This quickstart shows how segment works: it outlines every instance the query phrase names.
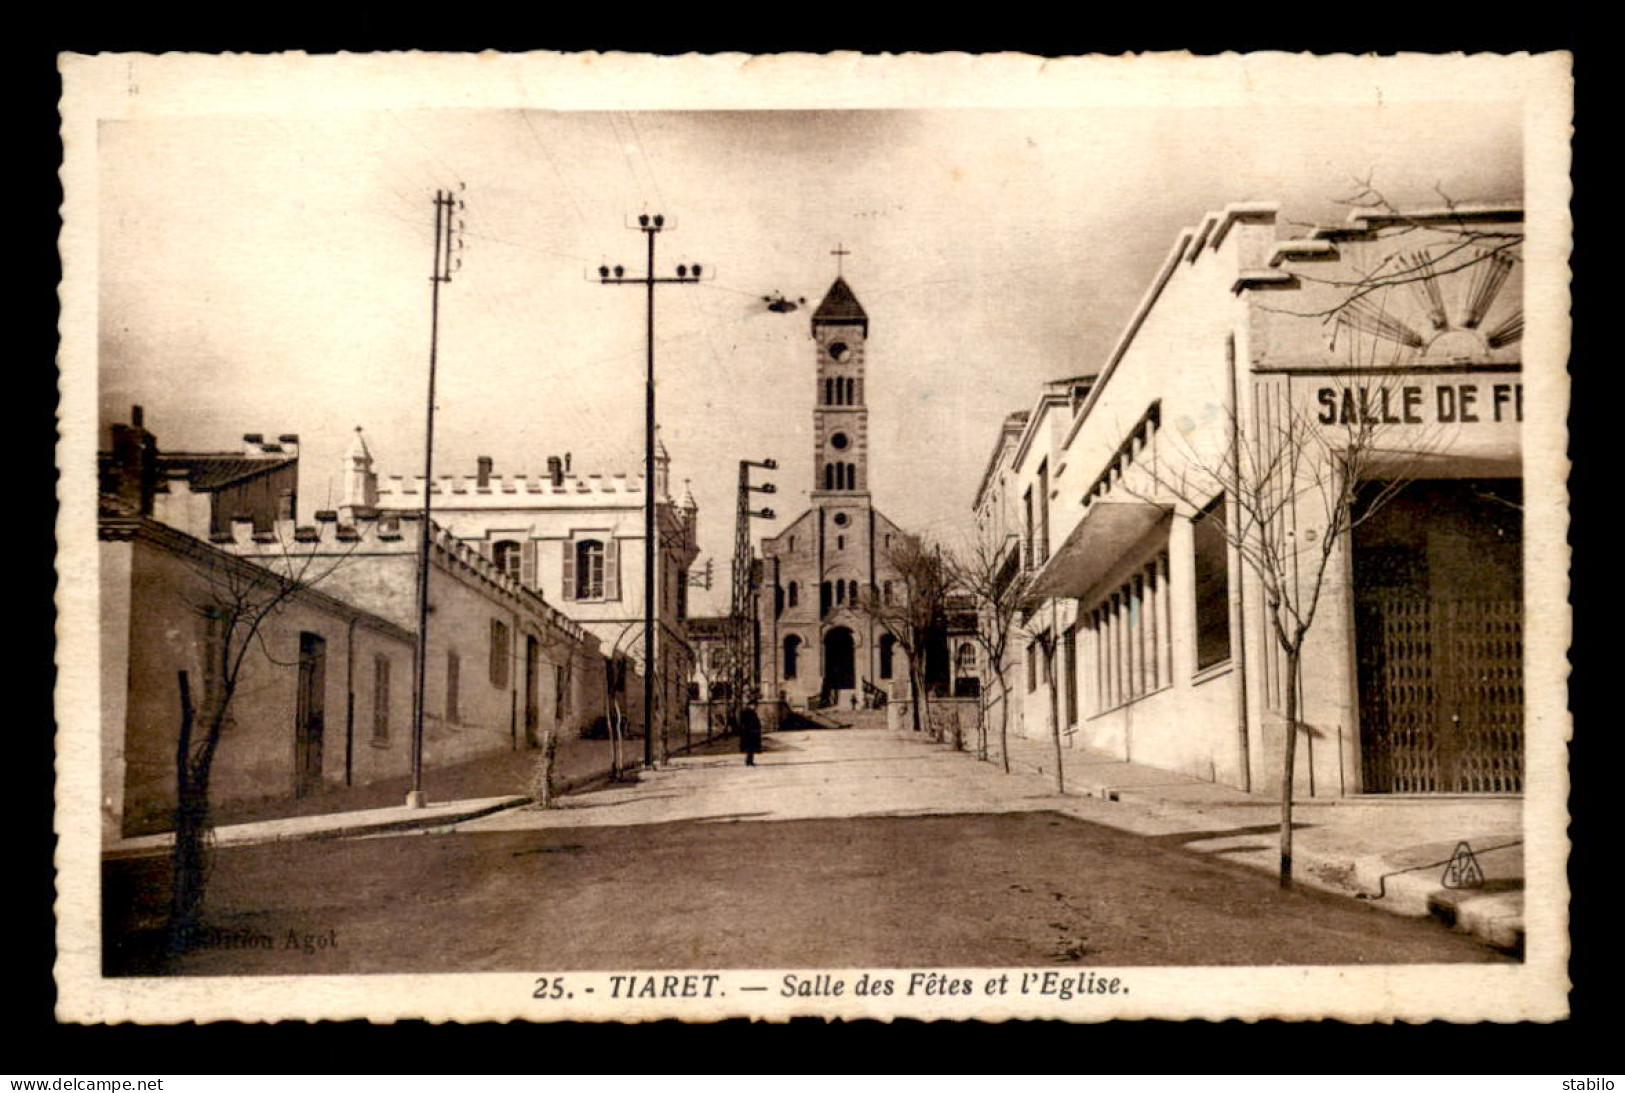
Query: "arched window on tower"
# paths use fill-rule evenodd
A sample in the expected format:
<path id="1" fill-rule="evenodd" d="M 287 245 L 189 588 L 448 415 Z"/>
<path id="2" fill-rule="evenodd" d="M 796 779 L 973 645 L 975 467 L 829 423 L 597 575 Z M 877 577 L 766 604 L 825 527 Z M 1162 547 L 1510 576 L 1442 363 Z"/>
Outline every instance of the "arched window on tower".
<path id="1" fill-rule="evenodd" d="M 787 589 L 787 606 L 793 608 L 798 605 L 799 597 L 799 586 L 797 581 L 789 581 Z"/>
<path id="2" fill-rule="evenodd" d="M 836 469 L 837 465 L 833 463 L 825 464 L 824 473 L 824 488 L 827 490 L 832 490 L 836 488 Z"/>
<path id="3" fill-rule="evenodd" d="M 820 586 L 820 617 L 829 615 L 832 605 L 832 599 L 833 591 L 831 582 L 827 581 L 823 581 Z"/>
<path id="4" fill-rule="evenodd" d="M 891 634 L 886 634 L 880 639 L 879 648 L 879 674 L 882 679 L 892 679 L 894 674 L 894 657 L 896 640 Z"/>
<path id="5" fill-rule="evenodd" d="M 802 640 L 798 635 L 788 635 L 783 642 L 783 678 L 787 680 L 797 678 L 799 651 Z"/>
<path id="6" fill-rule="evenodd" d="M 855 579 L 848 582 L 848 599 L 851 604 L 856 605 L 859 601 L 858 583 Z"/>
<path id="7" fill-rule="evenodd" d="M 844 394 L 843 403 L 849 405 L 854 405 L 856 401 L 855 396 L 855 379 L 847 377 L 844 381 Z"/>

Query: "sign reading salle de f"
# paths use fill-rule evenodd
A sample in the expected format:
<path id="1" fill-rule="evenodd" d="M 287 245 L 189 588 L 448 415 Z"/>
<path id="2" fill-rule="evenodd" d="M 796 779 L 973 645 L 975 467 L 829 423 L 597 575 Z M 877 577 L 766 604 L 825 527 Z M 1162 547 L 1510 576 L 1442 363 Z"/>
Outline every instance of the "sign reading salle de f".
<path id="1" fill-rule="evenodd" d="M 1317 420 L 1324 425 L 1361 425 L 1518 423 L 1523 421 L 1523 384 L 1511 381 L 1463 382 L 1458 376 L 1443 380 L 1397 385 L 1370 385 L 1319 386 L 1315 391 Z"/>

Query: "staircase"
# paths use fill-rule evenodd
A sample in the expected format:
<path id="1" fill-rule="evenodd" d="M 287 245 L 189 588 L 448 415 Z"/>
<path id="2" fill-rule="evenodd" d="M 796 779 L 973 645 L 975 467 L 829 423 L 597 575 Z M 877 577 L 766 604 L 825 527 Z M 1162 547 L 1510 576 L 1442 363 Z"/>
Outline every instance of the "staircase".
<path id="1" fill-rule="evenodd" d="M 887 711 L 883 709 L 860 709 L 855 711 L 844 711 L 842 717 L 850 723 L 849 727 L 853 729 L 872 730 L 884 730 L 888 728 Z"/>
<path id="2" fill-rule="evenodd" d="M 865 729 L 876 729 L 883 730 L 887 728 L 887 715 L 884 709 L 875 710 L 863 709 L 837 709 L 832 707 L 825 709 L 793 709 L 788 712 L 780 726 L 780 731 L 808 730 Z"/>
<path id="3" fill-rule="evenodd" d="M 785 715 L 779 727 L 780 731 L 816 729 L 821 730 L 849 728 L 848 711 L 844 712 L 833 709 L 809 709 L 791 708 Z"/>

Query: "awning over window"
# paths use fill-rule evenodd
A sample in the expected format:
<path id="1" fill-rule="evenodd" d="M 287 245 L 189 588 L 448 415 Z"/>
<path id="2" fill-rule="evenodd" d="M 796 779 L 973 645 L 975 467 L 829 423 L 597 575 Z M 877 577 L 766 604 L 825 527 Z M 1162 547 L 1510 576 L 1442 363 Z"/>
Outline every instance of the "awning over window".
<path id="1" fill-rule="evenodd" d="M 1148 502 L 1101 502 L 1090 506 L 1083 518 L 1035 577 L 1027 592 L 1029 600 L 1082 596 L 1103 579 L 1129 549 L 1170 518 L 1173 506 Z"/>

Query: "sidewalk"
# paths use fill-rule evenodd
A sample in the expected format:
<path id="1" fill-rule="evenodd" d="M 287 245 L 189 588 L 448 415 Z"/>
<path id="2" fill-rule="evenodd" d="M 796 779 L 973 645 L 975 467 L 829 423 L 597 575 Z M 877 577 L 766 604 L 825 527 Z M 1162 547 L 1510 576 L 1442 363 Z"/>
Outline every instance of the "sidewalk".
<path id="1" fill-rule="evenodd" d="M 1524 944 L 1522 798 L 1414 797 L 1301 798 L 1294 805 L 1294 882 L 1362 900 L 1400 915 L 1434 916 L 1500 949 L 1521 954 Z M 1081 747 L 1066 747 L 1062 761 L 1067 795 L 1122 804 L 1123 827 L 1158 836 L 1186 835 L 1185 849 L 1216 854 L 1275 875 L 1279 869 L 1280 800 L 1123 760 Z M 1051 741 L 1010 737 L 1011 770 L 1040 775 L 1053 785 L 1055 756 Z M 1471 860 L 1455 858 L 1463 843 L 1471 850 Z M 997 766 L 997 740 L 992 740 L 993 764 Z"/>
<path id="2" fill-rule="evenodd" d="M 240 846 L 288 840 L 339 838 L 448 826 L 533 803 L 527 788 L 538 750 L 502 752 L 455 765 L 424 771 L 424 786 L 429 803 L 421 809 L 403 805 L 411 780 L 395 777 L 362 786 L 331 789 L 308 797 L 281 799 L 216 810 L 215 846 Z M 554 783 L 560 795 L 575 793 L 609 782 L 611 771 L 611 744 L 607 741 L 575 741 L 558 756 Z M 166 852 L 173 843 L 172 832 L 122 838 L 103 847 L 103 859 L 146 856 Z M 691 752 L 676 735 L 672 738 L 670 755 L 703 754 L 716 747 L 735 751 L 738 742 L 722 736 L 708 742 L 695 736 Z M 643 739 L 639 737 L 622 742 L 621 762 L 635 773 L 642 761 Z"/>

